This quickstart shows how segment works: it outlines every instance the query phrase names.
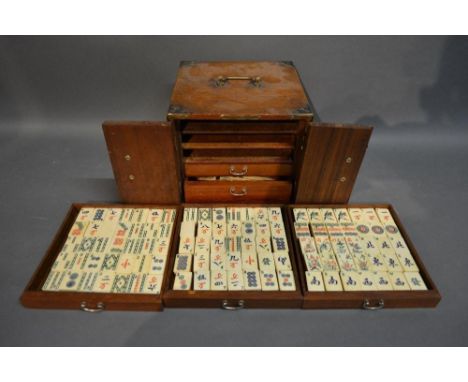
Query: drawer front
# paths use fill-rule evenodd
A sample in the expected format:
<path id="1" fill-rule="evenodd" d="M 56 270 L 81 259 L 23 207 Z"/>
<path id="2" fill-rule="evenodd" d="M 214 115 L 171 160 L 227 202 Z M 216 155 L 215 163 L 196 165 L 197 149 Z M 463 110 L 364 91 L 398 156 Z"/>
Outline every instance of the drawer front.
<path id="1" fill-rule="evenodd" d="M 184 185 L 185 191 L 185 200 L 190 203 L 211 202 L 229 202 L 233 203 L 252 202 L 268 202 L 285 203 L 290 200 L 292 187 L 291 182 L 285 181 L 185 181 Z"/>
<path id="2" fill-rule="evenodd" d="M 185 175 L 189 177 L 200 176 L 248 176 L 252 175 L 257 176 L 261 176 L 282 177 L 291 176 L 292 172 L 292 164 L 280 163 L 201 163 L 185 163 Z"/>

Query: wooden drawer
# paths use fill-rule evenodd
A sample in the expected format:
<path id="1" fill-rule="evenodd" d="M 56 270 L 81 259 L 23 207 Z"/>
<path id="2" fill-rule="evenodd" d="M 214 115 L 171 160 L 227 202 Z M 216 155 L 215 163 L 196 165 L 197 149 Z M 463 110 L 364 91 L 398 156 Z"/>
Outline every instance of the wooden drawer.
<path id="1" fill-rule="evenodd" d="M 217 158 L 213 160 L 191 160 L 187 159 L 185 162 L 185 176 L 188 177 L 211 176 L 251 176 L 288 177 L 292 175 L 293 171 L 292 162 L 283 160 L 274 161 L 267 158 L 263 161 L 255 162 L 251 162 L 243 160 L 239 160 L 239 158 L 231 158 L 231 160 L 226 160 L 223 158 Z"/>
<path id="2" fill-rule="evenodd" d="M 208 203 L 224 202 L 231 203 L 271 202 L 288 203 L 291 196 L 292 186 L 291 182 L 287 181 L 274 180 L 268 181 L 221 181 L 217 180 L 209 181 L 194 181 L 186 180 L 184 184 L 185 196 L 185 200 L 190 203 L 199 203 L 203 202 Z"/>
<path id="3" fill-rule="evenodd" d="M 302 297 L 297 267 L 293 253 L 289 224 L 285 209 L 282 208 L 283 220 L 285 227 L 289 250 L 289 254 L 296 287 L 296 291 L 248 291 L 244 290 L 240 291 L 216 291 L 174 290 L 173 287 L 175 277 L 173 271 L 178 247 L 179 249 L 180 235 L 179 237 L 184 208 L 197 207 L 208 207 L 212 208 L 217 207 L 282 207 L 278 205 L 259 205 L 251 204 L 247 205 L 237 204 L 222 204 L 209 203 L 205 204 L 185 204 L 181 206 L 178 222 L 176 229 L 176 234 L 173 239 L 174 243 L 170 258 L 168 262 L 168 267 L 171 271 L 167 279 L 166 289 L 163 296 L 164 306 L 178 308 L 220 308 L 228 310 L 237 310 L 245 308 L 272 308 L 276 309 L 285 308 L 300 308 L 302 303 Z"/>
<path id="4" fill-rule="evenodd" d="M 307 269 L 305 263 L 298 240 L 295 234 L 293 227 L 291 231 L 291 235 L 294 245 L 296 260 L 304 298 L 302 307 L 307 309 L 328 308 L 361 308 L 370 310 L 374 310 L 384 308 L 424 308 L 435 307 L 441 299 L 439 292 L 431 278 L 421 259 L 403 226 L 394 209 L 390 204 L 350 204 L 302 205 L 299 204 L 288 206 L 288 215 L 290 226 L 294 227 L 294 221 L 293 208 L 385 208 L 389 210 L 396 224 L 397 229 L 403 238 L 419 270 L 419 272 L 428 290 L 402 290 L 380 291 L 352 291 L 334 292 L 330 291 L 320 292 L 310 292 L 307 287 L 305 273 Z"/>
<path id="5" fill-rule="evenodd" d="M 45 309 L 80 309 L 85 311 L 120 310 L 159 311 L 163 310 L 162 297 L 167 277 L 168 268 L 166 263 L 166 268 L 162 276 L 161 294 L 125 293 L 74 292 L 68 291 L 46 291 L 42 290 L 44 284 L 47 279 L 52 267 L 66 240 L 69 232 L 81 208 L 87 207 L 100 208 L 169 208 L 176 211 L 174 226 L 172 230 L 170 246 L 176 230 L 176 224 L 180 206 L 133 204 L 118 204 L 98 203 L 88 204 L 74 203 L 70 208 L 40 264 L 25 289 L 21 297 L 21 302 L 25 307 Z M 173 250 L 169 247 L 169 254 Z"/>

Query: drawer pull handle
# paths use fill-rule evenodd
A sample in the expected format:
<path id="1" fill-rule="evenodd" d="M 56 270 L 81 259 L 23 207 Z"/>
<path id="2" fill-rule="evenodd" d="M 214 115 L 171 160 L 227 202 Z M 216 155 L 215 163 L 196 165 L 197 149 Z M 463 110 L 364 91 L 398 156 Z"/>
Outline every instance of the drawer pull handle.
<path id="1" fill-rule="evenodd" d="M 235 176 L 243 176 L 247 174 L 248 170 L 248 166 L 246 165 L 244 165 L 241 171 L 236 171 L 236 169 L 234 165 L 231 165 L 229 169 L 229 171 L 230 175 Z"/>
<path id="2" fill-rule="evenodd" d="M 243 300 L 239 300 L 237 304 L 238 305 L 229 305 L 229 303 L 227 300 L 223 300 L 222 304 L 222 308 L 226 310 L 234 311 L 236 310 L 240 310 L 244 308 L 244 302 Z"/>
<path id="3" fill-rule="evenodd" d="M 246 187 L 242 187 L 241 191 L 240 192 L 236 191 L 236 188 L 234 187 L 230 187 L 230 194 L 234 196 L 243 196 L 247 195 L 247 191 Z"/>
<path id="4" fill-rule="evenodd" d="M 247 81 L 252 85 L 256 87 L 261 87 L 261 81 L 262 81 L 261 77 L 257 76 L 220 76 L 216 78 L 215 83 L 216 87 L 223 87 L 229 81 L 234 81 L 243 80 Z"/>
<path id="5" fill-rule="evenodd" d="M 365 300 L 362 307 L 365 310 L 369 310 L 373 311 L 383 309 L 385 305 L 384 300 L 380 298 L 377 305 L 371 305 L 368 299 L 365 299 Z"/>
<path id="6" fill-rule="evenodd" d="M 80 309 L 83 311 L 91 313 L 97 313 L 102 312 L 105 308 L 105 306 L 103 302 L 99 302 L 96 304 L 96 308 L 91 308 L 87 307 L 87 304 L 84 300 L 82 303 L 81 301 Z"/>

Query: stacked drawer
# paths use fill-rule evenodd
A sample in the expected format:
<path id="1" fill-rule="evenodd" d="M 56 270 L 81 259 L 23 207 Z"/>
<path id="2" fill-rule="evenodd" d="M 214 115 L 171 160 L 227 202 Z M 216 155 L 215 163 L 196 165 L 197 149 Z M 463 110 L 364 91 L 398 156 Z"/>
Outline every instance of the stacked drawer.
<path id="1" fill-rule="evenodd" d="M 297 123 L 291 122 L 282 122 L 254 123 L 250 122 L 234 123 L 218 122 L 188 122 L 181 128 L 181 144 L 184 167 L 184 189 L 186 202 L 235 202 L 289 202 L 291 197 L 294 172 L 293 166 L 296 137 L 299 127 Z"/>

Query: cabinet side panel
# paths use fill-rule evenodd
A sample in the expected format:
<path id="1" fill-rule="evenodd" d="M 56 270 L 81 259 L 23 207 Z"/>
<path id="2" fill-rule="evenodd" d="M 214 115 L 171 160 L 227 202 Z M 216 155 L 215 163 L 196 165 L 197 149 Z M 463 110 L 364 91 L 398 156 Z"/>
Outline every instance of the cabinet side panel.
<path id="1" fill-rule="evenodd" d="M 178 157 L 176 152 L 174 127 L 170 123 L 160 122 L 104 122 L 103 129 L 114 174 L 122 200 L 129 203 L 150 203 L 167 204 L 180 203 L 179 173 L 180 169 Z"/>
<path id="2" fill-rule="evenodd" d="M 331 124 L 311 123 L 306 141 L 304 156 L 299 169 L 296 198 L 296 203 L 346 203 L 349 199 L 373 128 L 360 126 Z"/>

